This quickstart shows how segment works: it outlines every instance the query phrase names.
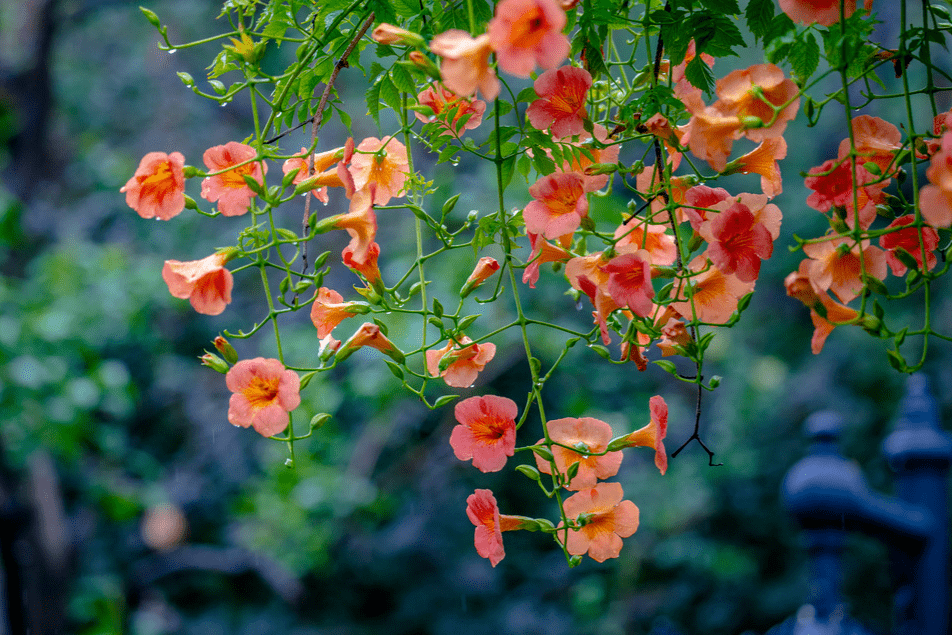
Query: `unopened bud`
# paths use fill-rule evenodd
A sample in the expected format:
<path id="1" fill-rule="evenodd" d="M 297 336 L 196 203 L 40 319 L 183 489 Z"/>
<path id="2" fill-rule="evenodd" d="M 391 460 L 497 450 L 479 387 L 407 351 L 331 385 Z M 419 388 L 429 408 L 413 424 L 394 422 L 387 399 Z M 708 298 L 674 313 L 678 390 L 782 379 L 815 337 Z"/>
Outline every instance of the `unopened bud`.
<path id="1" fill-rule="evenodd" d="M 500 266 L 496 259 L 489 257 L 482 257 L 479 261 L 460 291 L 460 297 L 465 298 L 474 290 L 478 287 L 487 279 L 500 269 Z"/>
<path id="2" fill-rule="evenodd" d="M 203 366 L 206 366 L 220 373 L 225 374 L 229 372 L 230 368 L 228 364 L 221 358 L 214 354 L 206 352 L 204 355 L 199 358 Z"/>
<path id="3" fill-rule="evenodd" d="M 752 116 L 745 116 L 741 117 L 742 129 L 753 129 L 760 128 L 764 127 L 764 121 L 760 117 Z"/>
<path id="4" fill-rule="evenodd" d="M 584 168 L 584 174 L 588 176 L 611 174 L 615 173 L 618 169 L 618 165 L 614 163 L 594 163 Z"/>
<path id="5" fill-rule="evenodd" d="M 416 47 L 421 47 L 425 45 L 425 40 L 421 35 L 406 30 L 388 23 L 381 23 L 372 31 L 372 39 L 381 44 L 388 45 L 404 45 Z"/>
<path id="6" fill-rule="evenodd" d="M 409 60 L 418 68 L 428 75 L 435 79 L 440 79 L 441 75 L 439 69 L 434 62 L 425 55 L 418 51 L 411 51 L 408 56 Z"/>
<path id="7" fill-rule="evenodd" d="M 227 363 L 232 365 L 238 362 L 238 354 L 232 345 L 222 336 L 217 336 L 213 342 L 214 346 L 222 355 Z"/>

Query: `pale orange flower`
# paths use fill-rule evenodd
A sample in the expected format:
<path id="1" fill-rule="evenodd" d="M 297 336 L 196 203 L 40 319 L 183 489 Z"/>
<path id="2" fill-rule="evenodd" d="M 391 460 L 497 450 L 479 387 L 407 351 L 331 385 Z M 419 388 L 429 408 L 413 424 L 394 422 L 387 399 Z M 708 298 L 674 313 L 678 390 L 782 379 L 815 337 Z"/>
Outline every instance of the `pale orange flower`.
<path id="1" fill-rule="evenodd" d="M 425 44 L 425 40 L 417 33 L 411 32 L 391 24 L 387 23 L 381 23 L 374 28 L 371 36 L 376 42 L 386 45 L 396 45 L 421 46 Z"/>
<path id="2" fill-rule="evenodd" d="M 406 356 L 381 332 L 380 327 L 376 324 L 368 322 L 363 324 L 341 347 L 337 353 L 337 359 L 341 362 L 357 349 L 365 346 L 373 348 L 402 363 Z"/>
<path id="3" fill-rule="evenodd" d="M 861 275 L 863 271 L 860 259 L 861 250 L 866 275 L 881 280 L 885 279 L 887 272 L 887 264 L 884 252 L 865 240 L 860 244 L 854 242 L 852 238 L 843 236 L 815 243 L 808 243 L 803 246 L 804 253 L 812 259 L 809 271 L 810 281 L 818 293 L 831 291 L 843 302 L 848 302 L 858 296 L 864 285 Z M 840 245 L 849 247 L 845 252 Z"/>
<path id="4" fill-rule="evenodd" d="M 354 190 L 360 191 L 371 185 L 375 188 L 372 201 L 376 205 L 386 205 L 391 198 L 399 196 L 409 174 L 407 151 L 404 145 L 391 136 L 382 140 L 372 137 L 364 139 L 356 148 L 350 162 L 349 171 L 353 179 Z"/>
<path id="5" fill-rule="evenodd" d="M 566 262 L 573 257 L 571 253 L 562 247 L 550 243 L 538 234 L 529 233 L 531 252 L 529 259 L 529 263 L 524 271 L 522 280 L 524 284 L 529 284 L 530 288 L 534 288 L 539 276 L 539 269 L 542 264 L 550 262 Z"/>
<path id="6" fill-rule="evenodd" d="M 300 405 L 300 377 L 293 371 L 289 370 L 277 359 L 258 358 L 239 361 L 226 374 L 226 385 L 233 394 L 229 403 L 228 420 L 232 425 L 246 427 L 253 426 L 258 433 L 266 437 L 271 437 L 285 430 L 289 423 L 289 413 Z"/>
<path id="7" fill-rule="evenodd" d="M 366 307 L 354 302 L 344 302 L 342 296 L 337 292 L 326 287 L 321 287 L 316 294 L 310 312 L 310 318 L 317 330 L 318 339 L 322 339 L 331 334 L 332 330 L 344 320 L 357 314 L 366 312 Z"/>
<path id="8" fill-rule="evenodd" d="M 251 204 L 251 199 L 257 196 L 248 186 L 243 178 L 246 174 L 259 183 L 263 183 L 263 176 L 267 171 L 267 165 L 259 161 L 252 161 L 239 167 L 202 179 L 201 196 L 211 202 L 218 202 L 218 211 L 225 216 L 237 216 L 246 214 Z M 224 145 L 215 146 L 205 151 L 202 158 L 209 171 L 217 172 L 252 159 L 257 155 L 256 151 L 250 146 L 236 142 L 230 142 Z"/>
<path id="9" fill-rule="evenodd" d="M 351 236 L 351 240 L 346 249 L 349 254 L 348 259 L 355 263 L 364 264 L 369 260 L 371 245 L 374 244 L 377 228 L 377 220 L 373 208 L 374 190 L 373 186 L 355 192 L 351 200 L 348 213 L 335 216 L 322 220 L 315 229 L 319 234 L 330 229 L 343 229 Z"/>
<path id="10" fill-rule="evenodd" d="M 458 95 L 468 97 L 475 94 L 477 88 L 487 100 L 494 100 L 499 94 L 500 84 L 493 69 L 489 68 L 489 59 L 493 50 L 488 35 L 484 34 L 474 38 L 463 30 L 451 29 L 436 36 L 430 43 L 430 50 L 442 58 L 441 71 L 443 84 Z"/>
<path id="11" fill-rule="evenodd" d="M 615 247 L 621 252 L 627 247 L 638 249 L 645 249 L 650 255 L 652 265 L 666 266 L 673 264 L 677 257 L 677 249 L 673 236 L 667 233 L 667 225 L 648 224 L 644 221 L 636 218 L 618 226 L 613 234 L 618 241 Z"/>
<path id="12" fill-rule="evenodd" d="M 633 535 L 639 526 L 639 509 L 630 500 L 622 500 L 624 494 L 620 483 L 600 483 L 593 488 L 581 491 L 568 498 L 563 505 L 567 517 L 575 518 L 582 514 L 591 514 L 589 522 L 577 530 L 570 529 L 566 532 L 564 525 L 560 523 L 556 536 L 560 541 L 564 540 L 567 551 L 573 555 L 587 554 L 596 561 L 601 562 L 618 556 L 623 545 L 622 539 Z"/>
<path id="13" fill-rule="evenodd" d="M 477 288 L 497 271 L 501 268 L 496 259 L 491 257 L 483 257 L 478 261 L 476 266 L 464 284 L 459 294 L 463 298 L 467 297 L 471 292 Z"/>
<path id="14" fill-rule="evenodd" d="M 577 475 L 563 486 L 568 490 L 575 491 L 594 487 L 598 479 L 607 479 L 617 474 L 624 455 L 619 451 L 596 456 L 588 456 L 554 444 L 551 449 L 556 468 L 564 476 L 572 465 L 579 463 Z M 566 418 L 549 421 L 547 425 L 549 437 L 553 442 L 595 453 L 604 452 L 612 438 L 612 429 L 606 422 L 590 417 L 581 418 Z M 551 463 L 534 453 L 537 466 L 542 473 L 551 474 Z M 538 440 L 537 445 L 545 443 L 545 438 Z"/>
<path id="15" fill-rule="evenodd" d="M 454 413 L 458 425 L 454 427 L 450 437 L 450 443 L 457 458 L 464 460 L 472 459 L 474 467 L 483 472 L 496 472 L 503 468 L 509 456 L 513 456 L 515 446 L 516 426 L 515 419 L 518 415 L 518 408 L 515 402 L 508 398 L 490 395 L 479 397 L 471 397 L 460 402 L 455 406 Z"/>
<path id="16" fill-rule="evenodd" d="M 466 388 L 472 386 L 478 375 L 484 368 L 487 363 L 493 359 L 496 351 L 495 345 L 490 342 L 479 344 L 472 343 L 470 338 L 463 336 L 457 342 L 450 340 L 443 349 L 434 349 L 426 351 L 427 372 L 434 377 L 442 377 L 448 386 L 459 388 Z"/>
<path id="17" fill-rule="evenodd" d="M 877 117 L 866 115 L 859 115 L 852 119 L 854 144 L 859 155 L 856 160 L 861 164 L 868 162 L 875 163 L 884 175 L 896 172 L 897 166 L 892 165 L 895 156 L 902 148 L 901 134 L 896 126 Z M 841 142 L 838 152 L 838 160 L 846 159 L 850 151 L 850 141 L 848 137 Z"/>
<path id="18" fill-rule="evenodd" d="M 771 198 L 782 192 L 782 178 L 778 162 L 787 156 L 787 144 L 783 137 L 779 136 L 765 140 L 753 150 L 732 162 L 725 170 L 732 172 L 732 168 L 743 174 L 755 173 L 761 175 L 761 187 L 764 194 Z"/>
<path id="19" fill-rule="evenodd" d="M 384 291 L 381 275 L 378 264 L 378 259 L 380 252 L 379 244 L 375 242 L 371 242 L 366 251 L 363 258 L 359 260 L 355 258 L 354 247 L 350 245 L 343 250 L 342 255 L 342 262 L 349 268 L 360 274 L 369 285 L 380 293 Z"/>
<path id="20" fill-rule="evenodd" d="M 568 152 L 563 153 L 564 163 L 556 166 L 556 173 L 577 173 L 582 177 L 584 192 L 596 191 L 606 186 L 610 178 L 608 174 L 588 174 L 588 168 L 594 164 L 610 164 L 617 163 L 621 147 L 617 144 L 608 145 L 604 148 L 596 147 L 595 140 L 603 144 L 609 144 L 610 140 L 606 128 L 600 124 L 594 124 L 592 138 L 581 138 L 577 141 L 570 141 L 571 145 L 584 150 L 577 158 Z M 586 152 L 592 155 L 591 159 L 587 156 Z"/>
<path id="21" fill-rule="evenodd" d="M 539 234 L 548 239 L 553 239 L 573 232 L 579 227 L 581 220 L 588 212 L 588 199 L 585 193 L 583 177 L 575 173 L 557 173 L 541 178 L 529 188 L 529 193 L 534 199 L 524 209 L 523 216 L 528 233 Z"/>
<path id="22" fill-rule="evenodd" d="M 740 298 L 754 290 L 755 282 L 742 282 L 736 276 L 725 274 L 713 265 L 708 266 L 706 257 L 698 256 L 689 265 L 690 270 L 695 272 L 704 271 L 692 277 L 689 282 L 676 285 L 672 292 L 676 294 L 676 298 L 686 298 L 668 305 L 689 320 L 696 314 L 698 320 L 705 323 L 722 324 L 728 321 L 737 307 Z M 692 301 L 687 299 L 687 290 L 683 287 L 689 285 L 693 288 Z"/>
<path id="23" fill-rule="evenodd" d="M 952 223 L 952 132 L 946 132 L 941 139 L 941 149 L 933 155 L 929 168 L 925 171 L 930 184 L 921 188 L 919 198 L 920 209 L 923 217 L 929 224 L 935 227 L 949 227 Z"/>
<path id="24" fill-rule="evenodd" d="M 819 297 L 812 284 L 810 278 L 810 269 L 812 265 L 812 261 L 808 258 L 801 261 L 797 271 L 792 272 L 786 276 L 784 283 L 787 295 L 800 301 L 810 309 L 819 301 Z"/>
<path id="25" fill-rule="evenodd" d="M 566 24 L 566 14 L 555 0 L 501 0 L 496 7 L 495 17 L 488 23 L 487 32 L 492 48 L 496 53 L 499 68 L 517 77 L 528 77 L 537 64 L 544 69 L 554 69 L 568 56 L 570 46 L 567 36 L 561 32 Z"/>
<path id="26" fill-rule="evenodd" d="M 231 293 L 233 285 L 233 278 L 231 272 L 224 268 L 229 256 L 224 253 L 217 253 L 197 261 L 182 262 L 173 260 L 165 261 L 162 271 L 162 276 L 173 296 L 182 299 L 189 299 L 192 306 L 198 313 L 209 315 L 219 315 L 231 301 Z"/>
<path id="27" fill-rule="evenodd" d="M 766 139 L 782 135 L 788 122 L 794 118 L 799 106 L 798 89 L 794 81 L 784 77 L 782 69 L 772 64 L 760 64 L 732 72 L 716 82 L 716 92 L 719 98 L 717 103 L 723 111 L 741 117 L 758 117 L 763 123 L 764 127 L 743 129 L 741 134 L 758 143 Z M 779 107 L 790 101 L 787 105 L 775 116 L 774 107 Z M 763 99 L 755 94 L 755 87 L 762 93 Z"/>
<path id="28" fill-rule="evenodd" d="M 293 157 L 285 161 L 282 167 L 282 172 L 286 175 L 293 171 L 298 170 L 292 181 L 292 185 L 297 185 L 310 178 L 315 178 L 325 182 L 331 174 L 320 174 L 328 170 L 338 162 L 342 155 L 342 149 L 340 148 L 313 155 L 308 159 L 304 159 L 308 149 L 301 147 L 301 157 Z M 327 192 L 327 185 L 316 189 L 313 193 L 325 206 L 329 200 Z M 335 182 L 328 184 L 338 186 L 335 178 Z M 332 171 L 335 175 L 337 171 Z"/>
<path id="29" fill-rule="evenodd" d="M 169 220 L 183 211 L 185 205 L 184 156 L 178 152 L 167 154 L 160 152 L 150 152 L 142 158 L 135 173 L 119 191 L 126 194 L 126 203 L 143 218 L 158 218 L 162 220 Z"/>
<path id="30" fill-rule="evenodd" d="M 669 317 L 662 328 L 662 338 L 657 343 L 658 348 L 662 353 L 662 357 L 672 356 L 680 353 L 673 347 L 676 345 L 684 347 L 692 340 L 684 322 L 677 317 Z"/>
<path id="31" fill-rule="evenodd" d="M 811 341 L 811 349 L 814 354 L 820 354 L 826 339 L 835 327 L 843 323 L 849 323 L 856 319 L 859 315 L 857 311 L 832 300 L 825 292 L 818 296 L 818 301 L 825 308 L 826 318 L 820 315 L 815 308 L 811 308 L 811 319 L 815 328 Z"/>
<path id="32" fill-rule="evenodd" d="M 735 114 L 723 110 L 715 104 L 694 113 L 685 128 L 682 143 L 688 146 L 693 155 L 708 162 L 713 169 L 719 172 L 724 170 L 733 145 L 734 139 L 740 136 L 742 125 L 740 118 Z"/>

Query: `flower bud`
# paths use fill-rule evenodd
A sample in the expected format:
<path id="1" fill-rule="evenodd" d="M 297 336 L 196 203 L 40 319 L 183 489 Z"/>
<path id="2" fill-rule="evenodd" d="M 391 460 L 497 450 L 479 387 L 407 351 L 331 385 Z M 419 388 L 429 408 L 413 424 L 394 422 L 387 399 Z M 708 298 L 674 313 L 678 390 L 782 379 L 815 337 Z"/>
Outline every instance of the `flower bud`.
<path id="1" fill-rule="evenodd" d="M 764 121 L 760 117 L 752 116 L 745 116 L 741 117 L 742 129 L 755 129 L 764 127 Z"/>
<path id="2" fill-rule="evenodd" d="M 460 292 L 460 297 L 465 298 L 474 290 L 478 287 L 487 279 L 500 269 L 500 265 L 494 258 L 488 257 L 483 257 L 478 262 L 475 268 L 463 286 Z"/>
<path id="3" fill-rule="evenodd" d="M 610 174 L 614 174 L 618 169 L 618 165 L 614 163 L 594 163 L 584 168 L 584 173 L 586 176 L 590 176 Z"/>
<path id="4" fill-rule="evenodd" d="M 211 368 L 216 371 L 223 374 L 227 374 L 231 367 L 222 359 L 216 355 L 207 352 L 199 358 L 202 365 Z"/>
<path id="5" fill-rule="evenodd" d="M 372 31 L 372 38 L 380 44 L 389 45 L 404 45 L 416 47 L 421 47 L 425 44 L 425 40 L 421 35 L 406 30 L 388 23 L 381 23 Z"/>
<path id="6" fill-rule="evenodd" d="M 215 339 L 213 343 L 215 347 L 222 355 L 227 363 L 232 365 L 238 362 L 238 354 L 234 348 L 224 337 L 219 335 Z"/>
<path id="7" fill-rule="evenodd" d="M 434 62 L 425 55 L 417 51 L 411 51 L 408 56 L 410 61 L 418 68 L 428 75 L 435 79 L 441 79 L 441 75 L 439 69 Z"/>

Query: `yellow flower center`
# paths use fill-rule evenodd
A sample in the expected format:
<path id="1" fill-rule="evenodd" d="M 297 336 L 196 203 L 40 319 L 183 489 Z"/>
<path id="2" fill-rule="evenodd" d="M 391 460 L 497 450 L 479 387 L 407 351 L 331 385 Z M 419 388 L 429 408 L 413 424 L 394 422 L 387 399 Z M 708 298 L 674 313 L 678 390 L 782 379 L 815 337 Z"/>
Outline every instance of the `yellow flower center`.
<path id="1" fill-rule="evenodd" d="M 250 384 L 243 392 L 244 395 L 255 410 L 260 410 L 272 404 L 276 400 L 279 390 L 280 377 L 264 378 L 260 377 L 256 377 L 251 380 Z"/>

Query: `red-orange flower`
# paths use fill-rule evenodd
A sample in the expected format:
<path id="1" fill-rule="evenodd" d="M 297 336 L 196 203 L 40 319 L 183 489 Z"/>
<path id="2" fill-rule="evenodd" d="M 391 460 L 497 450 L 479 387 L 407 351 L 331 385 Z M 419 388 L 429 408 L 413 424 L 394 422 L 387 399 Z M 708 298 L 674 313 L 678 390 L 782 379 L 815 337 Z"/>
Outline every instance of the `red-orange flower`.
<path id="1" fill-rule="evenodd" d="M 561 445 L 552 445 L 551 449 L 556 468 L 560 474 L 565 475 L 571 466 L 578 463 L 578 473 L 570 482 L 563 484 L 566 489 L 573 491 L 594 487 L 598 479 L 607 479 L 617 474 L 624 455 L 619 451 L 597 456 L 588 456 L 561 446 L 563 445 L 594 453 L 604 452 L 612 438 L 612 429 L 606 422 L 590 417 L 557 419 L 546 423 L 550 440 Z M 534 453 L 538 469 L 543 473 L 551 474 L 551 463 Z M 542 445 L 546 439 L 540 439 L 536 445 Z"/>
<path id="2" fill-rule="evenodd" d="M 896 255 L 897 249 L 902 249 L 911 255 L 918 264 L 919 271 L 923 268 L 923 252 L 925 252 L 927 266 L 925 270 L 930 270 L 937 265 L 937 257 L 934 251 L 938 247 L 939 239 L 938 234 L 934 228 L 928 225 L 922 225 L 922 237 L 920 241 L 920 232 L 915 226 L 911 226 L 915 221 L 915 214 L 909 214 L 896 219 L 885 229 L 897 229 L 880 237 L 880 245 L 886 252 L 886 260 L 894 275 L 901 276 L 906 273 L 907 267 Z"/>
<path id="3" fill-rule="evenodd" d="M 855 195 L 860 208 L 858 215 L 861 227 L 866 230 L 876 218 L 875 204 L 881 201 L 883 197 L 882 189 L 884 184 L 874 182 L 878 179 L 865 169 L 859 162 L 856 166 L 856 179 L 852 178 L 851 162 L 847 159 L 838 162 L 831 159 L 809 171 L 805 181 L 805 186 L 815 191 L 807 197 L 807 205 L 821 212 L 828 212 L 834 207 L 846 209 L 844 220 L 850 227 L 854 226 L 856 214 L 854 214 L 854 186 L 859 185 Z"/>
<path id="4" fill-rule="evenodd" d="M 119 191 L 126 193 L 126 203 L 143 218 L 158 218 L 162 220 L 168 220 L 181 213 L 185 205 L 185 187 L 183 170 L 184 156 L 178 152 L 167 154 L 160 152 L 150 152 L 142 158 L 135 173 Z"/>
<path id="5" fill-rule="evenodd" d="M 478 99 L 471 99 L 466 96 L 457 95 L 438 82 L 434 82 L 417 96 L 418 103 L 422 106 L 428 106 L 433 112 L 433 117 L 428 117 L 419 112 L 415 112 L 416 118 L 425 123 L 438 121 L 442 127 L 458 135 L 464 130 L 475 129 L 481 124 L 486 107 L 486 103 Z M 462 125 L 460 121 L 465 116 L 469 116 Z"/>
<path id="6" fill-rule="evenodd" d="M 379 292 L 383 292 L 383 285 L 381 275 L 378 264 L 378 259 L 380 252 L 379 243 L 371 242 L 365 254 L 363 259 L 356 259 L 354 251 L 354 247 L 350 245 L 343 250 L 342 255 L 342 261 L 344 265 L 361 275 L 368 284 Z"/>
<path id="7" fill-rule="evenodd" d="M 345 319 L 364 312 L 366 308 L 354 302 L 344 302 L 342 296 L 337 292 L 326 287 L 321 287 L 316 294 L 310 312 L 310 317 L 317 330 L 318 339 L 322 339 L 329 335 L 335 327 Z"/>
<path id="8" fill-rule="evenodd" d="M 772 255 L 773 243 L 770 233 L 765 226 L 757 221 L 748 207 L 737 201 L 728 209 L 719 213 L 712 221 L 701 230 L 701 235 L 710 243 L 705 254 L 723 274 L 733 274 L 743 282 L 753 282 L 758 278 L 762 259 L 768 259 Z"/>
<path id="9" fill-rule="evenodd" d="M 247 427 L 252 426 L 260 434 L 267 437 L 273 436 L 285 430 L 290 422 L 288 413 L 300 405 L 300 377 L 293 371 L 289 370 L 277 359 L 259 358 L 239 361 L 227 372 L 226 381 L 227 388 L 234 393 L 230 398 L 228 416 L 229 422 L 236 426 Z"/>
<path id="10" fill-rule="evenodd" d="M 815 23 L 825 26 L 829 26 L 838 22 L 840 18 L 840 0 L 779 0 L 779 5 L 782 11 L 788 15 L 793 21 L 807 25 Z M 844 13 L 847 18 L 855 12 L 857 5 L 857 0 L 844 0 Z M 872 0 L 865 0 L 865 8 L 868 12 L 872 6 Z"/>
<path id="11" fill-rule="evenodd" d="M 352 354 L 357 349 L 366 346 L 374 348 L 399 362 L 403 362 L 405 358 L 403 354 L 381 331 L 379 326 L 373 323 L 365 323 L 342 345 L 337 354 L 337 360 L 342 361 Z"/>
<path id="12" fill-rule="evenodd" d="M 514 401 L 503 397 L 488 395 L 480 397 L 472 397 L 460 402 L 455 406 L 454 413 L 458 424 L 451 433 L 450 443 L 457 458 L 464 461 L 472 459 L 474 467 L 483 472 L 495 472 L 501 470 L 509 457 L 514 454 L 515 442 L 515 419 L 518 414 L 518 407 Z"/>
<path id="13" fill-rule="evenodd" d="M 539 97 L 528 106 L 526 114 L 532 126 L 540 130 L 546 130 L 551 126 L 551 134 L 557 138 L 584 134 L 584 122 L 588 116 L 585 105 L 588 91 L 592 84 L 592 77 L 586 70 L 571 66 L 545 71 L 535 80 L 534 89 Z"/>
<path id="14" fill-rule="evenodd" d="M 610 447 L 620 449 L 630 447 L 652 447 L 655 451 L 654 461 L 661 474 L 665 474 L 667 467 L 667 456 L 662 439 L 666 438 L 668 414 L 668 407 L 664 399 L 659 395 L 655 395 L 649 400 L 650 420 L 648 424 L 638 430 L 612 441 Z"/>
<path id="15" fill-rule="evenodd" d="M 602 268 L 606 261 L 601 251 L 586 256 L 574 257 L 567 263 L 565 273 L 572 287 L 586 294 L 591 301 L 595 309 L 593 315 L 599 327 L 603 343 L 607 346 L 611 343 L 607 327 L 607 316 L 620 307 L 607 291 L 609 273 Z"/>
<path id="16" fill-rule="evenodd" d="M 474 38 L 463 30 L 451 29 L 434 37 L 430 44 L 430 51 L 443 58 L 441 69 L 442 80 L 445 86 L 460 96 L 472 96 L 478 89 L 486 99 L 493 100 L 499 95 L 500 85 L 494 70 L 489 67 L 489 58 L 493 50 L 488 34 L 484 34 Z"/>
<path id="17" fill-rule="evenodd" d="M 236 142 L 230 142 L 224 145 L 215 146 L 205 151 L 202 158 L 209 171 L 218 172 L 242 163 L 243 165 L 216 175 L 207 177 L 202 181 L 201 196 L 211 202 L 218 202 L 218 211 L 225 216 L 237 216 L 246 214 L 251 204 L 251 199 L 257 196 L 248 186 L 244 179 L 246 174 L 259 183 L 263 183 L 263 176 L 267 171 L 267 165 L 259 161 L 251 161 L 257 154 L 253 147 Z"/>
<path id="18" fill-rule="evenodd" d="M 529 188 L 529 194 L 535 199 L 526 206 L 523 215 L 528 233 L 539 234 L 548 239 L 553 239 L 573 232 L 579 227 L 582 217 L 586 216 L 588 211 L 588 201 L 584 188 L 583 177 L 575 173 L 556 173 L 541 178 Z"/>
<path id="19" fill-rule="evenodd" d="M 576 518 L 581 514 L 588 515 L 588 523 L 576 530 L 570 529 L 566 532 L 562 523 L 556 535 L 561 542 L 564 538 L 567 551 L 573 555 L 587 554 L 596 561 L 601 562 L 618 556 L 623 545 L 622 539 L 633 535 L 639 526 L 639 510 L 631 501 L 623 500 L 623 490 L 619 483 L 600 483 L 593 488 L 581 491 L 568 498 L 563 505 L 567 517 Z"/>
<path id="20" fill-rule="evenodd" d="M 457 342 L 450 340 L 444 348 L 428 350 L 425 355 L 429 374 L 434 377 L 442 377 L 448 386 L 460 388 L 466 388 L 472 386 L 478 375 L 484 368 L 487 363 L 493 359 L 496 351 L 495 345 L 490 342 L 479 344 L 472 343 L 470 338 L 464 336 Z"/>
<path id="21" fill-rule="evenodd" d="M 490 560 L 494 568 L 505 556 L 501 532 L 517 529 L 521 523 L 521 518 L 500 514 L 496 500 L 491 491 L 487 489 L 478 489 L 467 498 L 467 515 L 476 528 L 474 538 L 475 547 L 479 555 Z"/>
<path id="22" fill-rule="evenodd" d="M 488 24 L 487 31 L 492 48 L 496 53 L 499 68 L 513 75 L 521 77 L 528 77 L 537 64 L 545 69 L 553 69 L 567 57 L 570 47 L 568 39 L 562 32 L 566 24 L 566 14 L 555 0 L 502 0 L 497 4 L 495 16 Z"/>
<path id="23" fill-rule="evenodd" d="M 740 298 L 754 290 L 755 282 L 742 282 L 736 276 L 725 274 L 715 266 L 709 265 L 707 259 L 702 255 L 695 258 L 689 265 L 690 270 L 696 272 L 704 271 L 692 277 L 689 282 L 682 286 L 677 284 L 673 290 L 677 298 L 688 298 L 688 288 L 682 288 L 690 286 L 692 294 L 690 299 L 672 302 L 669 306 L 691 322 L 695 313 L 700 322 L 719 324 L 726 323 L 737 308 Z"/>
<path id="24" fill-rule="evenodd" d="M 182 262 L 173 260 L 165 261 L 162 272 L 162 276 L 173 296 L 182 299 L 189 299 L 192 306 L 197 312 L 207 315 L 219 315 L 231 301 L 231 292 L 233 285 L 232 273 L 223 267 L 228 259 L 227 254 L 217 253 L 197 261 Z"/>
<path id="25" fill-rule="evenodd" d="M 654 307 L 653 299 L 655 294 L 651 281 L 651 261 L 649 253 L 645 250 L 639 249 L 634 252 L 620 254 L 601 266 L 602 270 L 609 275 L 605 290 L 615 303 L 622 307 L 628 307 L 634 314 L 644 317 L 650 315 Z"/>
<path id="26" fill-rule="evenodd" d="M 804 253 L 812 259 L 809 271 L 810 280 L 817 292 L 831 291 L 843 302 L 848 302 L 856 297 L 865 284 L 861 276 L 864 270 L 867 276 L 882 280 L 887 276 L 887 265 L 884 252 L 865 240 L 860 244 L 855 243 L 851 237 L 842 236 L 816 243 L 808 243 L 803 246 Z M 862 251 L 862 263 L 859 257 Z"/>
<path id="27" fill-rule="evenodd" d="M 549 262 L 566 262 L 572 258 L 572 254 L 562 247 L 550 243 L 538 234 L 529 233 L 531 252 L 529 259 L 529 263 L 524 271 L 522 280 L 524 284 L 528 283 L 531 288 L 535 288 L 535 285 L 539 277 L 539 267 L 543 264 Z"/>

